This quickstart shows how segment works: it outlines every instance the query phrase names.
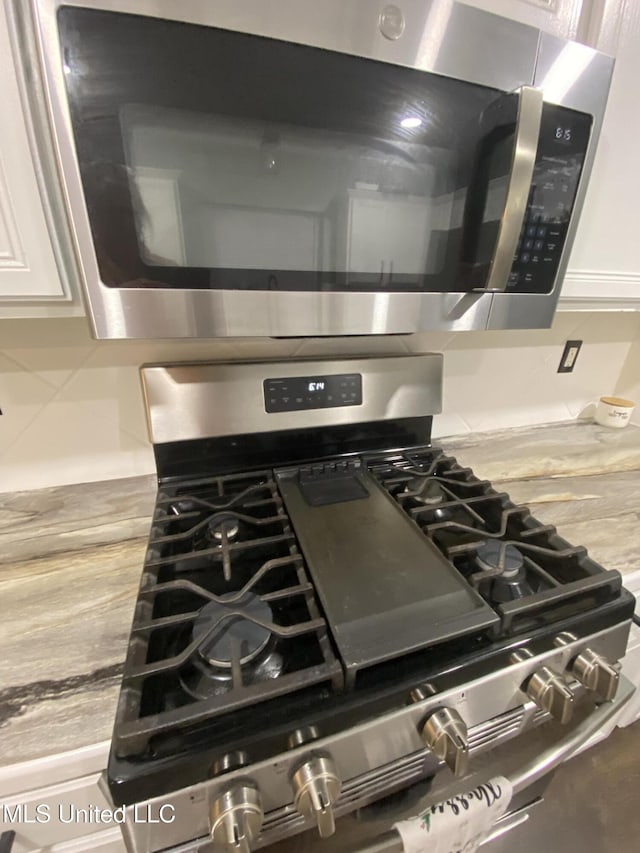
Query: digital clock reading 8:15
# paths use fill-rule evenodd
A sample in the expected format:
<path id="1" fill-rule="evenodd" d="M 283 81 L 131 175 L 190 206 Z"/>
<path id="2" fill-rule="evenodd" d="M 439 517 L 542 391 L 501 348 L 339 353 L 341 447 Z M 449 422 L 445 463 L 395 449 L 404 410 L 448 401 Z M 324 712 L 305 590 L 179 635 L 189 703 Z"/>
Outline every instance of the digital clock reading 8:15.
<path id="1" fill-rule="evenodd" d="M 572 138 L 572 130 L 570 127 L 566 127 L 557 126 L 555 130 L 555 136 L 556 140 L 564 142 L 571 142 Z"/>

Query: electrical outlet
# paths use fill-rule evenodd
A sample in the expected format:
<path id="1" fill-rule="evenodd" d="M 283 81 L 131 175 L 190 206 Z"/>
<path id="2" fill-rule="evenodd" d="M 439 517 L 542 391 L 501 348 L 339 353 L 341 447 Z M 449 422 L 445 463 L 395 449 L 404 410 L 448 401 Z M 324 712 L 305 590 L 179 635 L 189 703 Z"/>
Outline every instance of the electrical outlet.
<path id="1" fill-rule="evenodd" d="M 560 373 L 569 373 L 573 371 L 575 366 L 578 355 L 583 342 L 580 340 L 570 340 L 566 342 L 560 361 L 557 372 Z"/>

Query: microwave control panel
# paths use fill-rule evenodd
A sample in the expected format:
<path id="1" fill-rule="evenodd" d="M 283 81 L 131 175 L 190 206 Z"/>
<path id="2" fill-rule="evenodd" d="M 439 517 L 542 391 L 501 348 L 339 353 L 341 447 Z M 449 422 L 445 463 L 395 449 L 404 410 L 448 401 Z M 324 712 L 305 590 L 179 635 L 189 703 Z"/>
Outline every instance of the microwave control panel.
<path id="1" fill-rule="evenodd" d="M 548 293 L 552 291 L 564 245 L 587 149 L 592 122 L 590 115 L 554 105 L 544 104 L 536 160 L 526 212 L 506 292 Z"/>
<path id="2" fill-rule="evenodd" d="M 317 375 L 302 377 L 272 378 L 263 380 L 263 388 L 265 409 L 267 413 L 288 412 L 326 408 L 361 405 L 363 401 L 362 390 L 362 374 Z"/>

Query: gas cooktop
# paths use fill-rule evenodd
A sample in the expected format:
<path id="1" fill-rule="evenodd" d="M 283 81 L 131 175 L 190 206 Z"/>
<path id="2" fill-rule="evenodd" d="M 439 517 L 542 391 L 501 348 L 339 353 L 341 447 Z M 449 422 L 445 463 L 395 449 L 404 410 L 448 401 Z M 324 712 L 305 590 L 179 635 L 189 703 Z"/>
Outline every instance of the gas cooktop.
<path id="1" fill-rule="evenodd" d="M 595 564 L 584 548 L 571 546 L 552 528 L 429 442 L 431 422 L 412 398 L 396 417 L 291 428 L 278 413 L 277 429 L 173 439 L 167 425 L 151 422 L 167 440 L 155 444 L 159 473 L 159 488 L 125 668 L 109 767 L 109 781 L 115 803 L 127 803 L 207 780 L 249 759 L 256 762 L 289 749 L 292 728 L 336 732 L 405 706 L 408 693 L 419 684 L 440 690 L 509 665 L 512 653 L 526 642 L 529 649 L 546 648 L 550 637 L 573 630 L 597 632 L 630 616 L 634 601 L 622 588 L 620 575 Z M 217 405 L 228 405 L 218 387 Z M 148 386 L 152 388 L 155 368 L 149 368 Z M 273 394 L 273 378 L 263 381 Z"/>

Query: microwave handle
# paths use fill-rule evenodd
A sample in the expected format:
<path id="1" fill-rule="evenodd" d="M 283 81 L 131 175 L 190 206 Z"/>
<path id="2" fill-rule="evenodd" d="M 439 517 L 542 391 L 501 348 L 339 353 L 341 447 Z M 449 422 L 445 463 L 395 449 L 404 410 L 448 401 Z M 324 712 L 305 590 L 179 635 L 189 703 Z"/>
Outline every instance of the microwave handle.
<path id="1" fill-rule="evenodd" d="M 489 268 L 486 285 L 481 288 L 475 288 L 473 292 L 503 292 L 506 288 L 526 210 L 536 158 L 542 116 L 543 94 L 541 90 L 530 86 L 522 86 L 518 91 L 519 96 L 514 147 L 511 170 L 504 207 L 500 222 L 497 239 Z"/>
<path id="2" fill-rule="evenodd" d="M 599 705 L 564 738 L 555 745 L 544 751 L 531 762 L 509 776 L 514 795 L 520 793 L 555 769 L 587 742 L 606 724 L 616 717 L 635 692 L 636 687 L 621 673 L 616 697 L 611 701 Z M 395 829 L 391 829 L 363 847 L 354 848 L 353 853 L 401 853 L 404 849 L 400 836 Z"/>

